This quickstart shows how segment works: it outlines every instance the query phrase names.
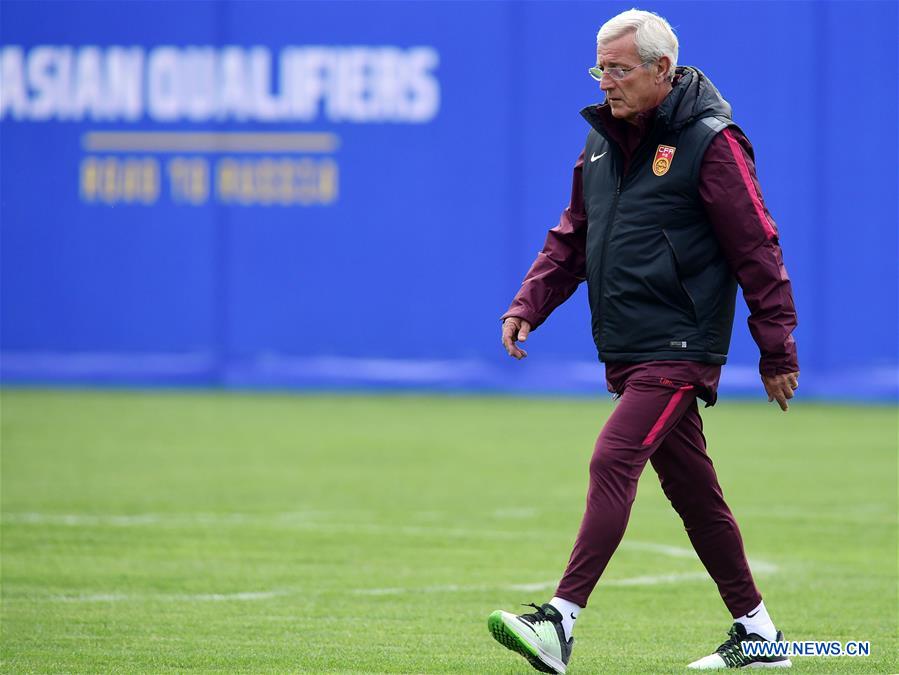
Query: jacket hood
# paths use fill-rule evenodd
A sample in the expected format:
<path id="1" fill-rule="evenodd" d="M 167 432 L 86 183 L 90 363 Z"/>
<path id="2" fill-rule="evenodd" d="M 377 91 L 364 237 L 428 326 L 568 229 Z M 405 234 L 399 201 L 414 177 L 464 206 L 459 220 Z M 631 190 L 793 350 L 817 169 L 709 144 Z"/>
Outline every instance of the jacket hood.
<path id="1" fill-rule="evenodd" d="M 713 84 L 699 69 L 687 66 L 681 66 L 676 68 L 676 81 L 673 89 L 659 106 L 658 115 L 665 120 L 669 127 L 676 130 L 702 118 L 720 116 L 731 118 L 732 108 Z"/>
<path id="2" fill-rule="evenodd" d="M 721 116 L 730 119 L 732 108 L 712 83 L 699 69 L 688 66 L 680 66 L 676 68 L 675 82 L 672 90 L 658 107 L 657 117 L 673 130 L 678 130 L 702 118 Z M 604 127 L 597 109 L 609 105 L 604 103 L 600 105 L 591 105 L 581 111 L 582 116 L 595 128 L 600 130 Z"/>

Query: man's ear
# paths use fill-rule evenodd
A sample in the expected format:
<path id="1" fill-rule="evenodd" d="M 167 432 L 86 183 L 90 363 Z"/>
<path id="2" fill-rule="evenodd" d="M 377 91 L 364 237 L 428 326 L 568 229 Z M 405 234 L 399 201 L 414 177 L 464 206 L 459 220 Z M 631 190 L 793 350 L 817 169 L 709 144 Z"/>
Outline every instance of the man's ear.
<path id="1" fill-rule="evenodd" d="M 666 56 L 661 56 L 656 63 L 656 69 L 655 78 L 658 83 L 668 79 L 667 74 L 671 64 L 670 58 Z"/>

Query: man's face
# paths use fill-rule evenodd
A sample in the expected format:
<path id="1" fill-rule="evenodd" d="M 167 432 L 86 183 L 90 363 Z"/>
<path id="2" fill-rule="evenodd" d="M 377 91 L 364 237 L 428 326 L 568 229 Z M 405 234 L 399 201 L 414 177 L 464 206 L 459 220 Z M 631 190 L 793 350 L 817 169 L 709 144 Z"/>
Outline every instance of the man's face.
<path id="1" fill-rule="evenodd" d="M 605 94 L 613 116 L 619 119 L 633 121 L 639 113 L 654 107 L 661 102 L 668 90 L 666 80 L 659 75 L 669 66 L 665 57 L 644 67 L 636 47 L 633 32 L 603 44 L 597 51 L 597 65 L 606 69 L 617 67 L 628 69 L 634 66 L 639 66 L 628 72 L 623 79 L 617 80 L 608 74 L 604 75 L 599 86 Z"/>

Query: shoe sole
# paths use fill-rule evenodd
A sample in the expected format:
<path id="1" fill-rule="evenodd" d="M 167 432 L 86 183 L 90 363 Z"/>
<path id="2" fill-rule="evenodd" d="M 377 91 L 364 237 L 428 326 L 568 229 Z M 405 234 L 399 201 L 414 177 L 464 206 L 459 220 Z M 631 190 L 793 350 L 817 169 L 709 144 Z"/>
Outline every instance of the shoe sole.
<path id="1" fill-rule="evenodd" d="M 765 668 L 789 668 L 793 665 L 790 659 L 787 659 L 779 661 L 767 662 L 759 661 L 753 662 L 739 668 L 740 669 Z M 726 665 L 703 667 L 695 666 L 691 664 L 686 667 L 692 670 L 724 670 L 728 669 Z"/>
<path id="2" fill-rule="evenodd" d="M 517 653 L 526 659 L 532 667 L 541 672 L 562 675 L 566 672 L 565 665 L 559 666 L 546 662 L 543 658 L 552 658 L 542 654 L 540 648 L 518 632 L 504 620 L 504 612 L 497 610 L 488 617 L 488 627 L 494 639 L 508 649 Z"/>

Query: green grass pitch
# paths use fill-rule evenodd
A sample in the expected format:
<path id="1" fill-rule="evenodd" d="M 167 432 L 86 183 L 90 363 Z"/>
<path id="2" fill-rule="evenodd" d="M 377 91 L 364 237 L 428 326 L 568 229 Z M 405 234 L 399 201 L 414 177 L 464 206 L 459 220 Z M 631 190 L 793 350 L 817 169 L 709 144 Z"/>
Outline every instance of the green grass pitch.
<path id="1" fill-rule="evenodd" d="M 491 610 L 547 600 L 566 563 L 582 512 L 593 440 L 613 405 L 606 400 L 417 396 L 260 395 L 6 390 L 2 400 L 2 672 L 245 672 L 529 673 L 528 664 L 490 639 L 485 622 Z M 703 414 L 711 452 L 771 614 L 788 639 L 871 640 L 872 655 L 862 658 L 795 658 L 794 673 L 897 672 L 897 409 L 891 406 L 843 407 L 799 400 L 783 415 L 772 404 L 725 401 Z M 731 619 L 693 553 L 682 527 L 647 466 L 626 537 L 578 623 L 570 673 L 675 673 L 722 642 Z"/>

